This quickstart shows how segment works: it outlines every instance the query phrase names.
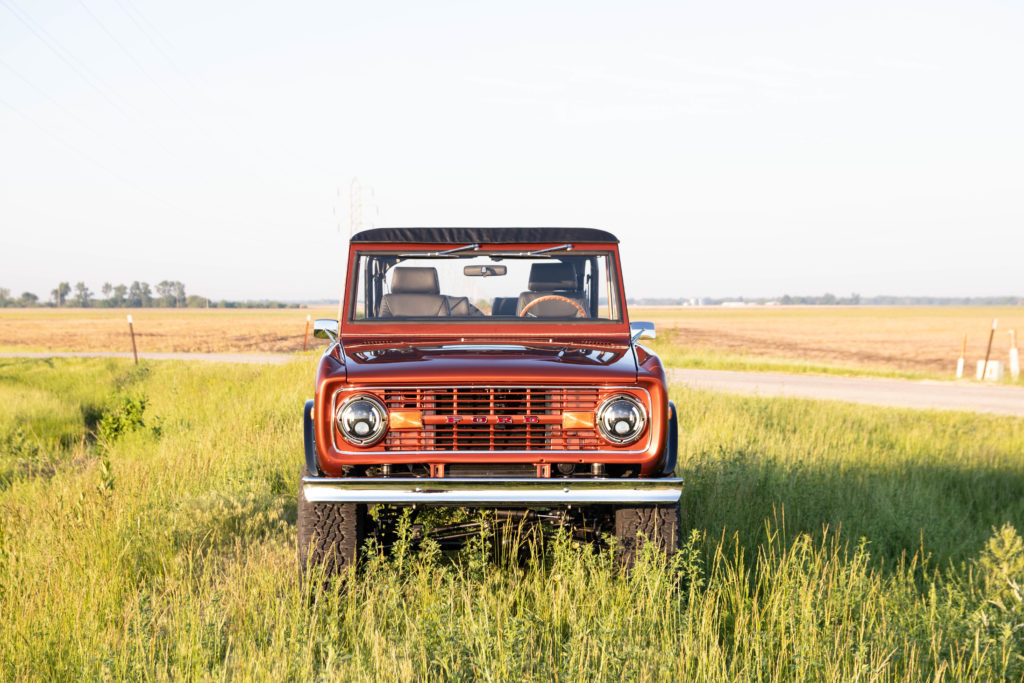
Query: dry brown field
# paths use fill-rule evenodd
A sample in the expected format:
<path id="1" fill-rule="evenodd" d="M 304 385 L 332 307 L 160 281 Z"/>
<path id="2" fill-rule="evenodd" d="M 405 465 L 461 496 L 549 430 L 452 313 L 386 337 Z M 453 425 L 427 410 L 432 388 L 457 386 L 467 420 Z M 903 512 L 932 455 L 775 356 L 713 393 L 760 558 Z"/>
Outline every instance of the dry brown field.
<path id="1" fill-rule="evenodd" d="M 631 308 L 631 319 L 654 320 L 662 339 L 659 345 L 712 354 L 742 355 L 754 358 L 787 360 L 862 369 L 931 375 L 954 375 L 963 335 L 967 333 L 967 368 L 972 373 L 975 361 L 984 357 L 993 318 L 999 321 L 993 347 L 993 358 L 1007 362 L 1011 329 L 1024 334 L 1024 307 L 876 307 L 797 306 L 740 308 L 702 307 L 669 307 Z"/>
<path id="2" fill-rule="evenodd" d="M 302 349 L 307 314 L 317 317 L 337 317 L 337 308 L 308 309 L 0 309 L 0 351 L 132 351 L 126 315 L 132 314 L 139 352 L 290 352 Z M 310 333 L 310 345 L 315 344 Z"/>
<path id="3" fill-rule="evenodd" d="M 656 321 L 659 333 L 658 350 L 679 351 L 680 359 L 702 357 L 717 359 L 720 367 L 736 357 L 828 365 L 870 371 L 947 376 L 953 374 L 963 333 L 968 334 L 968 369 L 984 354 L 993 317 L 1000 320 L 992 357 L 1006 361 L 1010 328 L 1024 334 L 1024 307 L 861 307 L 755 307 L 734 309 L 715 307 L 637 307 L 630 310 L 632 319 Z M 132 313 L 140 352 L 288 352 L 301 350 L 307 314 L 315 318 L 336 316 L 335 307 L 308 309 L 0 309 L 0 351 L 130 351 L 126 314 Z"/>

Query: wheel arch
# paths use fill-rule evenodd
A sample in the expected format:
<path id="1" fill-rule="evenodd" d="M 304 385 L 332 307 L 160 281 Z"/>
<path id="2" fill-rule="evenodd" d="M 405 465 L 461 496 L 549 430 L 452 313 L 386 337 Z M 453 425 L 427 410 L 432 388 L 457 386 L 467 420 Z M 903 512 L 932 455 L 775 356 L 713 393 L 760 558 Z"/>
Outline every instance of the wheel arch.
<path id="1" fill-rule="evenodd" d="M 313 414 L 315 403 L 314 399 L 309 399 L 304 403 L 303 416 L 304 450 L 306 468 L 311 476 L 323 476 L 318 464 L 315 438 Z"/>

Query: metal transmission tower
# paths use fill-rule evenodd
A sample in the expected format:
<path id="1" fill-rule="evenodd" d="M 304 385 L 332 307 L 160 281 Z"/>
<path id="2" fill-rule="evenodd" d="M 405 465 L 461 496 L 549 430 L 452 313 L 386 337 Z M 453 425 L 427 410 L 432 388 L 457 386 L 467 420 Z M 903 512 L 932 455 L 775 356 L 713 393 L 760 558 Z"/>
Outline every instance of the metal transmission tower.
<path id="1" fill-rule="evenodd" d="M 353 177 L 350 182 L 349 189 L 349 237 L 364 229 L 363 216 L 363 189 L 362 185 L 357 177 Z M 379 215 L 379 209 L 375 200 L 375 193 L 373 187 L 367 187 L 369 195 L 372 218 L 368 227 L 376 227 L 376 220 Z M 342 188 L 338 187 L 336 195 L 336 200 L 333 213 L 337 224 L 337 232 L 342 233 L 342 225 L 339 214 L 342 195 Z M 346 275 L 343 264 L 341 295 L 339 299 L 339 310 L 338 315 L 339 325 L 342 317 L 341 299 L 344 295 Z"/>
<path id="2" fill-rule="evenodd" d="M 349 237 L 362 229 L 362 187 L 357 177 L 353 177 L 350 182 L 349 189 Z M 338 321 L 340 326 L 343 313 L 342 309 L 345 290 L 345 284 L 347 277 L 347 264 L 343 261 L 342 267 L 341 290 L 339 296 Z M 338 205 L 341 199 L 341 186 L 337 191 L 337 200 L 335 205 L 334 214 L 337 221 L 337 231 L 341 233 L 341 224 Z"/>
<path id="3" fill-rule="evenodd" d="M 357 177 L 353 177 L 350 184 L 350 214 L 349 218 L 350 236 L 362 229 L 362 187 Z"/>
<path id="4" fill-rule="evenodd" d="M 365 191 L 368 196 L 367 208 L 369 213 L 369 220 L 365 224 L 363 219 L 364 197 L 364 189 L 358 177 L 353 177 L 350 182 L 348 197 L 349 204 L 348 211 L 349 237 L 365 228 L 375 228 L 379 217 L 379 207 L 376 202 L 375 191 L 372 186 L 366 186 Z M 338 232 L 342 233 L 342 226 L 341 215 L 343 211 L 341 207 L 343 194 L 341 185 L 336 190 L 336 199 L 333 213 L 336 223 Z"/>
<path id="5" fill-rule="evenodd" d="M 336 231 L 340 234 L 342 230 L 339 212 L 339 208 L 342 195 L 341 186 L 339 186 L 336 191 L 336 197 L 332 211 L 332 215 L 336 223 Z"/>

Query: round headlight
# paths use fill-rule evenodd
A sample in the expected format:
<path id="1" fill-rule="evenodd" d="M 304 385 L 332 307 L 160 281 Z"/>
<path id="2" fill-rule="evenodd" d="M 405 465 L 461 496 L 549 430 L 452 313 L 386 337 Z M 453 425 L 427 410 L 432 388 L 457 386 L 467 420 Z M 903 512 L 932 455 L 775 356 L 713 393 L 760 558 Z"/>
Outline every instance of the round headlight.
<path id="1" fill-rule="evenodd" d="M 336 416 L 337 427 L 344 438 L 355 445 L 366 446 L 377 443 L 387 430 L 387 411 L 384 405 L 375 397 L 366 395 L 352 397 L 344 401 L 338 409 Z"/>
<path id="2" fill-rule="evenodd" d="M 646 422 L 646 411 L 640 401 L 630 395 L 616 395 L 605 400 L 597 411 L 597 424 L 600 432 L 605 439 L 615 444 L 627 444 L 636 441 L 643 432 Z"/>

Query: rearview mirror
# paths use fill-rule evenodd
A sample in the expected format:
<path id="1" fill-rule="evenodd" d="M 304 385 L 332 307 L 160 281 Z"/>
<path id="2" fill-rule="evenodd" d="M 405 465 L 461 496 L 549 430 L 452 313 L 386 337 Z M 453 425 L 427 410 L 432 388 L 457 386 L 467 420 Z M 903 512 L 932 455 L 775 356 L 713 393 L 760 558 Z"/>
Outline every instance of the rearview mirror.
<path id="1" fill-rule="evenodd" d="M 630 326 L 632 341 L 634 342 L 641 338 L 647 338 L 656 339 L 656 332 L 654 322 L 635 321 L 631 321 Z"/>
<path id="2" fill-rule="evenodd" d="M 507 266 L 503 265 L 480 265 L 476 266 L 464 266 L 464 275 L 469 276 L 477 276 L 481 277 L 496 276 L 504 276 L 507 272 Z"/>
<path id="3" fill-rule="evenodd" d="M 338 335 L 338 320 L 327 318 L 329 319 L 317 319 L 314 323 L 314 330 L 313 334 L 315 338 L 324 339 L 336 340 Z"/>

